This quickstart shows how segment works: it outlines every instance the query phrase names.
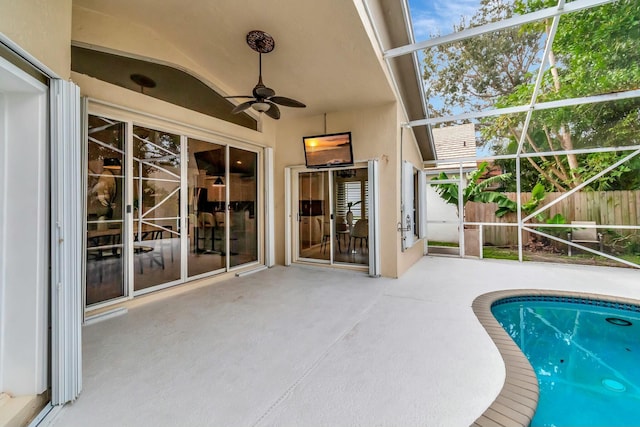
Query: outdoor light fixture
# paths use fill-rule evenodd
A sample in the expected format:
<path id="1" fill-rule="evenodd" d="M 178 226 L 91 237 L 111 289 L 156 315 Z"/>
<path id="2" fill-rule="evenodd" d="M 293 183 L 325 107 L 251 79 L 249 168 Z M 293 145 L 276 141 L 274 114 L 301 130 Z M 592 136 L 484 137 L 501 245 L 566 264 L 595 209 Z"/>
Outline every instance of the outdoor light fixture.
<path id="1" fill-rule="evenodd" d="M 140 74 L 131 74 L 130 79 L 135 83 L 140 86 L 140 93 L 144 93 L 144 88 L 154 88 L 156 87 L 156 83 L 154 80 L 147 76 Z"/>

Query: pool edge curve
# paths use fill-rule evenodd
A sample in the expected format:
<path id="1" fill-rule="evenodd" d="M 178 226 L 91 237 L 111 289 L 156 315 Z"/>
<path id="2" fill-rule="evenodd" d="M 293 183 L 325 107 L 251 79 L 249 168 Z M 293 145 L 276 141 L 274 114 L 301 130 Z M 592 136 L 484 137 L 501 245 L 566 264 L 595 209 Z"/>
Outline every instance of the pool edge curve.
<path id="1" fill-rule="evenodd" d="M 550 296 L 573 297 L 636 305 L 640 305 L 638 300 L 601 294 L 533 289 L 516 289 L 491 292 L 478 296 L 471 305 L 475 315 L 490 337 L 500 353 L 505 367 L 505 382 L 499 394 L 482 415 L 476 419 L 472 426 L 477 427 L 492 427 L 498 425 L 506 427 L 517 426 L 528 427 L 536 411 L 539 397 L 538 381 L 534 371 L 525 355 L 502 327 L 492 313 L 491 308 L 493 303 L 504 298 L 523 296 Z"/>

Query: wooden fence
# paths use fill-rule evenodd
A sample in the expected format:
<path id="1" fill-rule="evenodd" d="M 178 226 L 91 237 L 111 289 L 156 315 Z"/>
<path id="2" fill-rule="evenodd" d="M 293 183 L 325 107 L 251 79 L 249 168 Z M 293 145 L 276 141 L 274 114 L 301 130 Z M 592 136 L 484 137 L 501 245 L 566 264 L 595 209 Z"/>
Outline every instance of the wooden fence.
<path id="1" fill-rule="evenodd" d="M 606 225 L 640 225 L 640 191 L 617 191 L 591 192 L 577 192 L 562 200 L 543 212 L 546 218 L 550 218 L 559 213 L 565 217 L 568 224 L 572 221 L 594 221 L 599 225 L 603 225 L 602 229 L 606 229 Z M 517 223 L 516 213 L 511 213 L 501 218 L 494 216 L 498 205 L 491 203 L 481 203 L 469 202 L 465 208 L 465 221 L 470 222 Z M 508 246 L 517 245 L 517 226 L 483 226 L 484 243 L 498 246 Z M 540 207 L 546 206 L 563 195 L 563 193 L 547 193 L 545 198 Z M 530 199 L 532 193 L 521 193 L 521 199 L 523 203 Z M 637 232 L 637 230 L 616 230 L 621 235 Z M 516 200 L 516 193 L 505 193 L 511 200 Z M 523 242 L 527 243 L 529 236 L 526 231 L 523 236 Z M 534 220 L 530 222 L 538 222 Z"/>

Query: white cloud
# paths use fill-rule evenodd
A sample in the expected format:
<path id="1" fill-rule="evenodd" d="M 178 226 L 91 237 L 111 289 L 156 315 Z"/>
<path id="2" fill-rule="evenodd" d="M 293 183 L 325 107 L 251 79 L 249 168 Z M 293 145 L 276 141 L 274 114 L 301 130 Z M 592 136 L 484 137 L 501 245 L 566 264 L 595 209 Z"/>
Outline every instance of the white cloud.
<path id="1" fill-rule="evenodd" d="M 422 16 L 416 17 L 412 17 L 413 29 L 416 40 L 421 40 L 429 38 L 432 35 L 438 33 L 439 24 L 438 19 L 434 17 L 428 16 L 424 13 Z"/>
<path id="2" fill-rule="evenodd" d="M 462 16 L 469 18 L 479 9 L 479 0 L 455 0 L 451 1 L 433 0 L 410 0 L 410 5 L 411 9 L 414 34 L 417 41 L 427 39 L 432 35 L 437 34 L 444 35 L 453 32 L 453 25 L 459 23 Z"/>

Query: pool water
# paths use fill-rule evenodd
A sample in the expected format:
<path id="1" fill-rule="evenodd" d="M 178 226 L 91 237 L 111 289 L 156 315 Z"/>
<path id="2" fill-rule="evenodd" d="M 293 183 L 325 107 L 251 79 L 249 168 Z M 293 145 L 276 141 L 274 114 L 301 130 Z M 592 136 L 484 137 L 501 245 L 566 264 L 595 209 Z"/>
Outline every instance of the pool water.
<path id="1" fill-rule="evenodd" d="M 531 427 L 548 426 L 640 426 L 640 306 L 564 297 L 513 297 L 494 302 L 491 312 L 528 358 L 537 376 L 540 390 L 538 407 L 531 423 Z"/>

